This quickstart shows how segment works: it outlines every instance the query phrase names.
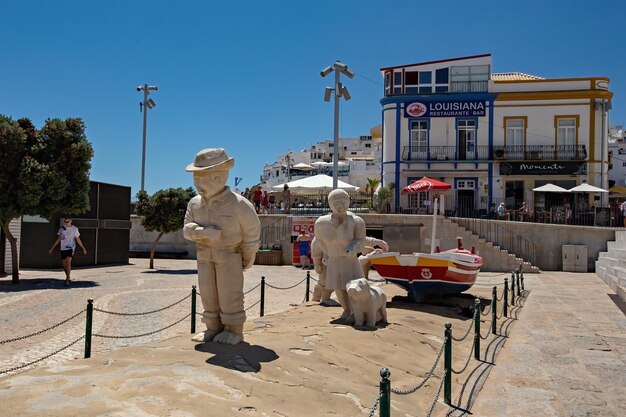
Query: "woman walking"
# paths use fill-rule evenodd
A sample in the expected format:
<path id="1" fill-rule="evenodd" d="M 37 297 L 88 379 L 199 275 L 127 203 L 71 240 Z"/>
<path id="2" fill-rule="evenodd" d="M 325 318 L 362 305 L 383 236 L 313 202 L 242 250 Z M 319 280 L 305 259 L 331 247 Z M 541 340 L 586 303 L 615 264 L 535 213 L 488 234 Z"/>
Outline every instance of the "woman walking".
<path id="1" fill-rule="evenodd" d="M 51 254 L 56 246 L 60 243 L 62 264 L 66 275 L 65 286 L 69 286 L 71 281 L 71 264 L 77 242 L 82 249 L 85 256 L 87 252 L 80 238 L 80 234 L 78 228 L 72 224 L 72 218 L 69 217 L 64 219 L 64 225 L 59 229 L 57 238 L 48 252 Z"/>

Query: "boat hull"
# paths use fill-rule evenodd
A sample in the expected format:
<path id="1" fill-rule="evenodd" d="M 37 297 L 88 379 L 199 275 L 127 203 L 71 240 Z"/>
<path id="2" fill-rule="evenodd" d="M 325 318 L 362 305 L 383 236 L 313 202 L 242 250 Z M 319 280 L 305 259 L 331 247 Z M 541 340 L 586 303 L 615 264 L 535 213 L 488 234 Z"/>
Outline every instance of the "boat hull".
<path id="1" fill-rule="evenodd" d="M 433 295 L 447 295 L 460 293 L 472 287 L 475 283 L 482 264 L 482 258 L 473 254 L 455 251 L 431 254 L 425 254 L 417 253 L 406 255 L 395 253 L 383 253 L 371 258 L 372 265 L 383 278 L 406 289 L 410 300 L 416 302 L 422 301 L 425 297 Z"/>

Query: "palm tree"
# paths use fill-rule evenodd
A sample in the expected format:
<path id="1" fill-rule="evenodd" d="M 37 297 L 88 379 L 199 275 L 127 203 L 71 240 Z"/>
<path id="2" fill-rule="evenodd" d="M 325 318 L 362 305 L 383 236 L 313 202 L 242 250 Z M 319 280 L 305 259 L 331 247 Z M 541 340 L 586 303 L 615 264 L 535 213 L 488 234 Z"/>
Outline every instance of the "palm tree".
<path id="1" fill-rule="evenodd" d="M 369 197 L 369 204 L 373 209 L 374 192 L 375 194 L 376 189 L 380 183 L 380 180 L 377 178 L 367 178 L 367 180 L 368 184 L 366 185 L 365 190 Z"/>

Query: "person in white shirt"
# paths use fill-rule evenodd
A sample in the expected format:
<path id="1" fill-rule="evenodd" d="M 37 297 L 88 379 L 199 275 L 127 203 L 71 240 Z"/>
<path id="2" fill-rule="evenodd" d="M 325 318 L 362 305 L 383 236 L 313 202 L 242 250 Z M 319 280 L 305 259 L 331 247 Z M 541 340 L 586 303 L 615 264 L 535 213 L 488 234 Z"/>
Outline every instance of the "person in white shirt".
<path id="1" fill-rule="evenodd" d="M 72 224 L 72 218 L 69 217 L 64 219 L 64 225 L 59 230 L 57 234 L 58 235 L 52 246 L 47 253 L 51 254 L 56 246 L 60 243 L 62 264 L 66 275 L 65 285 L 69 286 L 71 282 L 71 265 L 77 242 L 86 256 L 87 252 L 80 238 L 80 234 L 78 228 Z"/>

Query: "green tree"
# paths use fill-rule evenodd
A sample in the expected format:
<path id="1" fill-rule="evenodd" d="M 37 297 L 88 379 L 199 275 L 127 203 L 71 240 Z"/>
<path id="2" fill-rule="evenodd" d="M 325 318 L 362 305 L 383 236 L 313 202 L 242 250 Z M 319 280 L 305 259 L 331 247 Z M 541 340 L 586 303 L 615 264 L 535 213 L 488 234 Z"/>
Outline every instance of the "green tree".
<path id="1" fill-rule="evenodd" d="M 376 190 L 376 189 L 380 183 L 380 179 L 376 178 L 367 178 L 367 182 L 368 182 L 366 185 L 365 190 L 369 198 L 369 200 L 368 204 L 370 208 L 374 208 L 374 194 Z"/>
<path id="2" fill-rule="evenodd" d="M 150 196 L 145 191 L 141 191 L 137 194 L 138 202 L 136 206 L 136 211 L 137 215 L 142 216 L 142 224 L 147 231 L 155 231 L 160 232 L 153 243 L 150 254 L 150 263 L 149 268 L 154 270 L 154 255 L 159 241 L 164 234 L 174 232 L 183 228 L 185 214 L 188 203 L 196 194 L 192 187 L 185 189 L 178 187 L 161 190 Z"/>
<path id="3" fill-rule="evenodd" d="M 62 212 L 69 215 L 84 213 L 89 209 L 89 172 L 93 150 L 85 135 L 85 126 L 81 118 L 55 119 L 47 119 L 42 130 L 37 130 L 29 119 L 13 120 L 9 117 L 0 114 L 0 225 L 11 246 L 13 271 L 12 283 L 19 284 L 19 270 L 16 239 L 10 232 L 9 224 L 12 219 L 27 215 L 37 215 L 48 218 Z"/>
<path id="4" fill-rule="evenodd" d="M 391 183 L 386 187 L 381 187 L 378 193 L 378 211 L 381 213 L 388 213 L 390 210 L 390 204 L 393 198 L 394 194 L 395 184 Z"/>

